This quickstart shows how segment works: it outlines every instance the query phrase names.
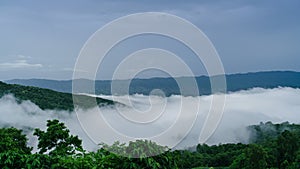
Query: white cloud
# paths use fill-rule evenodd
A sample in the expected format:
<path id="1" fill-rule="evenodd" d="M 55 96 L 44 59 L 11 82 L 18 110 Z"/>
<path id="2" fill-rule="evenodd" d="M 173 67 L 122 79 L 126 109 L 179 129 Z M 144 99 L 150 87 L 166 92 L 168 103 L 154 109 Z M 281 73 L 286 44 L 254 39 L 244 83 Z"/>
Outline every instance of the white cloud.
<path id="1" fill-rule="evenodd" d="M 0 70 L 4 70 L 19 69 L 36 68 L 40 68 L 44 66 L 41 64 L 37 64 L 27 63 L 29 62 L 25 59 L 27 58 L 28 58 L 28 57 L 20 55 L 18 55 L 18 59 L 12 62 L 10 62 L 0 63 Z"/>
<path id="2" fill-rule="evenodd" d="M 223 117 L 216 131 L 206 143 L 210 144 L 247 142 L 250 134 L 246 127 L 261 122 L 271 121 L 277 123 L 288 121 L 292 123 L 300 123 L 299 111 L 300 89 L 285 88 L 269 89 L 260 89 L 255 89 L 227 94 L 226 102 Z M 193 128 L 178 148 L 184 148 L 192 146 L 198 143 L 199 134 L 203 126 L 203 122 L 210 107 L 212 96 L 187 97 L 179 96 L 173 96 L 165 98 L 153 97 L 150 101 L 147 96 L 139 95 L 130 96 L 132 107 L 121 107 L 119 110 L 112 107 L 107 108 L 103 107 L 100 109 L 103 116 L 110 125 L 116 130 L 124 134 L 134 136 L 143 136 L 147 137 L 159 132 L 165 131 L 176 119 L 179 109 L 187 121 L 192 122 L 191 113 L 200 99 L 200 104 L 199 115 Z M 0 127 L 7 126 L 13 126 L 24 129 L 33 128 L 37 128 L 45 129 L 46 120 L 56 118 L 65 123 L 72 133 L 79 136 L 83 141 L 84 147 L 89 150 L 94 150 L 97 145 L 93 143 L 81 127 L 75 112 L 48 110 L 44 111 L 31 102 L 27 101 L 18 104 L 12 96 L 4 96 L 0 101 Z M 157 120 L 149 124 L 141 125 L 137 127 L 125 120 L 123 116 L 120 116 L 120 109 L 123 113 L 134 112 L 133 108 L 148 113 L 156 113 L 162 109 L 162 116 Z M 96 108 L 85 111 L 80 111 L 77 113 L 87 117 L 91 126 L 98 123 L 103 126 L 95 117 L 99 117 L 99 110 Z M 166 142 L 171 141 L 178 140 L 185 134 L 180 130 L 176 130 L 171 137 L 164 138 Z M 104 128 L 94 128 L 95 131 L 102 136 L 106 135 L 110 136 L 111 142 L 119 140 L 113 136 Z M 30 140 L 32 145 L 36 142 L 36 138 L 29 132 Z M 122 102 L 129 96 L 115 96 L 116 99 Z M 181 107 L 181 100 L 188 102 L 187 106 Z M 167 106 L 159 109 L 165 102 Z M 112 96 L 101 96 L 109 99 Z M 182 126 L 187 125 L 189 123 L 183 123 Z"/>
<path id="3" fill-rule="evenodd" d="M 22 59 L 31 59 L 32 57 L 31 56 L 19 55 L 21 54 L 17 55 L 17 58 Z"/>
<path id="4" fill-rule="evenodd" d="M 76 72 L 74 71 L 84 73 L 88 73 L 88 71 L 87 70 L 77 69 L 75 71 L 75 68 L 64 68 L 61 70 L 69 72 Z"/>

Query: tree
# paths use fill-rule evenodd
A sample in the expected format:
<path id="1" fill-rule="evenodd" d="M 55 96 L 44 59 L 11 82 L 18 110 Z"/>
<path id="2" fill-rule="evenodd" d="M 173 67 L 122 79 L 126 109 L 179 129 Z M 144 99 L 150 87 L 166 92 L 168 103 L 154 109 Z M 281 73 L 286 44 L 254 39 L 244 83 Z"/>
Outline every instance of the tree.
<path id="1" fill-rule="evenodd" d="M 39 153 L 45 153 L 49 152 L 49 155 L 70 155 L 74 154 L 76 150 L 82 150 L 82 141 L 77 137 L 79 136 L 74 136 L 69 134 L 69 131 L 64 124 L 65 123 L 61 123 L 57 120 L 48 120 L 47 123 L 47 130 L 43 131 L 37 128 L 34 133 L 38 138 L 38 143 Z"/>
<path id="2" fill-rule="evenodd" d="M 267 154 L 265 150 L 264 150 L 262 146 L 254 144 L 250 144 L 248 148 L 247 148 L 245 153 L 246 159 L 246 164 L 249 166 L 246 168 L 253 169 L 261 169 L 266 168 L 267 163 L 266 162 Z"/>
<path id="3" fill-rule="evenodd" d="M 282 168 L 286 168 L 296 160 L 298 149 L 299 151 L 299 140 L 296 134 L 286 130 L 278 137 L 277 142 L 277 155 L 278 167 Z"/>
<path id="4" fill-rule="evenodd" d="M 31 152 L 32 148 L 27 146 L 27 140 L 26 135 L 22 134 L 22 130 L 21 130 L 14 128 L 0 128 L 0 139 L 1 137 L 0 144 L 0 168 L 22 168 L 25 164 L 25 157 L 29 155 Z"/>
<path id="5" fill-rule="evenodd" d="M 236 157 L 236 158 L 230 166 L 230 169 L 237 169 L 246 168 L 247 164 L 246 163 L 247 160 L 245 154 L 246 153 L 242 153 L 242 154 Z"/>
<path id="6" fill-rule="evenodd" d="M 27 139 L 25 135 L 21 133 L 23 131 L 15 128 L 0 128 L 0 139 L 1 137 L 0 146 L 0 152 L 3 153 L 8 151 L 17 152 L 21 154 L 30 154 L 32 148 L 27 146 Z"/>
<path id="7" fill-rule="evenodd" d="M 130 141 L 128 145 L 117 142 L 110 146 L 105 144 L 101 144 L 102 148 L 97 152 L 98 156 L 102 153 L 102 158 L 99 159 L 100 166 L 96 167 L 103 168 L 126 168 L 131 169 L 140 168 L 151 169 L 166 168 L 164 169 L 171 168 L 178 168 L 176 162 L 173 158 L 172 154 L 167 147 L 158 145 L 154 142 L 145 140 L 137 140 L 135 141 Z"/>
<path id="8" fill-rule="evenodd" d="M 250 144 L 248 148 L 245 151 L 245 152 L 236 158 L 233 163 L 233 164 L 229 167 L 234 169 L 236 168 L 255 169 L 261 169 L 266 168 L 267 164 L 266 162 L 267 154 L 263 148 L 262 146 L 255 144 Z"/>

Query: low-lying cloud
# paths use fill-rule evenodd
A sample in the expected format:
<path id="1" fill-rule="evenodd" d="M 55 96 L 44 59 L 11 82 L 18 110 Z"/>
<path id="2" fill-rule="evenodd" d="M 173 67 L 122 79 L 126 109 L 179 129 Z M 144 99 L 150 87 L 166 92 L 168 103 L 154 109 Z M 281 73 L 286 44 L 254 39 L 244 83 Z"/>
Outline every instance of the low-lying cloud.
<path id="1" fill-rule="evenodd" d="M 179 96 L 172 96 L 165 98 L 154 96 L 149 97 L 142 95 L 120 96 L 115 96 L 113 99 L 130 106 L 105 107 L 89 109 L 90 110 L 78 110 L 77 114 L 74 112 L 50 110 L 42 110 L 30 101 L 24 101 L 19 104 L 12 95 L 6 95 L 0 99 L 0 127 L 13 126 L 24 130 L 29 136 L 31 146 L 36 145 L 37 138 L 32 136 L 32 129 L 37 128 L 45 129 L 47 119 L 58 119 L 66 124 L 72 134 L 78 135 L 83 141 L 83 144 L 86 149 L 91 151 L 96 149 L 97 145 L 87 136 L 90 135 L 94 141 L 93 134 L 82 129 L 80 124 L 85 120 L 79 117 L 80 123 L 77 117 L 85 116 L 90 124 L 88 127 L 98 126 L 92 131 L 111 139 L 104 140 L 111 143 L 119 139 L 112 136 L 111 131 L 105 128 L 104 123 L 110 124 L 115 131 L 127 136 L 138 138 L 149 138 L 161 134 L 172 126 L 173 122 L 178 120 L 178 113 L 182 113 L 184 120 L 191 122 L 195 122 L 189 134 L 185 137 L 185 131 L 180 129 L 172 132 L 172 134 L 159 140 L 161 143 L 176 142 L 184 138 L 177 148 L 186 148 L 195 145 L 199 142 L 199 136 L 207 114 L 211 106 L 212 96 L 187 97 Z M 214 134 L 207 140 L 206 144 L 233 143 L 241 142 L 247 144 L 250 134 L 246 127 L 261 122 L 271 121 L 277 123 L 288 121 L 292 123 L 300 123 L 300 89 L 288 88 L 262 89 L 258 87 L 254 89 L 236 92 L 227 94 L 223 116 L 221 121 Z M 138 113 L 136 119 L 149 114 L 153 114 L 158 118 L 139 124 L 127 121 L 125 115 L 130 115 L 130 113 Z M 200 106 L 196 121 L 193 111 L 197 110 L 198 102 Z M 95 117 L 100 115 L 106 121 L 100 121 Z M 99 96 L 108 99 L 112 99 L 112 96 Z M 182 123 L 182 128 L 191 124 Z M 187 102 L 186 106 L 182 106 L 182 101 Z M 128 102 L 127 98 L 131 101 Z"/>

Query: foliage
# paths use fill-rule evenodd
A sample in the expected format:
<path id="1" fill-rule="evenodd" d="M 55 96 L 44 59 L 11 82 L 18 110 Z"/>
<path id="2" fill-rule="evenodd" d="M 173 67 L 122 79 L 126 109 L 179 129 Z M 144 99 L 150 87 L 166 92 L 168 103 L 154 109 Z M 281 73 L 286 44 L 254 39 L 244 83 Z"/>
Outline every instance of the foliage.
<path id="1" fill-rule="evenodd" d="M 18 99 L 18 103 L 24 100 L 29 100 L 39 106 L 42 110 L 49 109 L 53 109 L 62 110 L 73 111 L 74 108 L 72 94 L 68 93 L 64 93 L 58 92 L 52 90 L 39 88 L 37 87 L 26 86 L 16 85 L 7 84 L 0 81 L 0 98 L 5 95 L 8 94 L 12 94 Z M 96 98 L 97 103 L 100 105 L 111 105 L 115 102 L 109 100 L 98 98 Z M 82 95 L 77 97 L 81 97 L 80 100 L 89 100 L 94 99 L 91 97 Z M 89 108 L 88 104 L 87 107 L 83 107 L 85 108 Z"/>
<path id="2" fill-rule="evenodd" d="M 299 151 L 299 135 L 298 138 L 296 134 L 286 130 L 278 137 L 277 142 L 277 161 L 280 168 L 286 168 L 296 160 L 298 151 Z"/>
<path id="3" fill-rule="evenodd" d="M 276 138 L 282 133 L 286 130 L 294 132 L 298 132 L 299 135 L 300 133 L 300 125 L 298 124 L 290 124 L 287 122 L 286 122 L 279 124 L 274 124 L 271 122 L 267 122 L 265 123 L 261 123 L 258 125 L 253 125 L 248 127 L 251 133 L 250 142 L 253 143 L 263 144 L 270 141 L 271 139 L 275 139 Z"/>
<path id="4" fill-rule="evenodd" d="M 25 135 L 21 133 L 23 132 L 22 131 L 15 128 L 0 128 L 0 136 L 1 140 L 0 145 L 0 151 L 1 153 L 8 152 L 16 152 L 20 154 L 29 154 L 32 149 L 33 148 L 28 147 L 27 144 L 27 139 Z"/>
<path id="5" fill-rule="evenodd" d="M 47 131 L 42 131 L 39 129 L 35 129 L 34 136 L 35 134 L 38 138 L 39 143 L 38 144 L 38 148 L 40 149 L 39 153 L 49 153 L 49 155 L 74 155 L 76 150 L 82 150 L 82 146 L 81 145 L 82 141 L 76 136 L 70 135 L 68 130 L 63 123 L 61 123 L 57 120 L 48 120 L 47 123 Z"/>
<path id="6" fill-rule="evenodd" d="M 200 144 L 196 146 L 196 151 L 180 150 L 171 151 L 166 147 L 158 145 L 153 142 L 145 140 L 140 140 L 132 141 L 127 144 L 122 144 L 116 141 L 113 145 L 101 144 L 99 149 L 95 152 L 87 152 L 81 148 L 81 140 L 76 136 L 69 135 L 69 131 L 64 125 L 57 120 L 48 120 L 46 132 L 39 129 L 35 130 L 34 135 L 38 136 L 38 143 L 39 153 L 31 153 L 31 148 L 26 145 L 27 141 L 26 136 L 22 134 L 22 131 L 14 128 L 6 128 L 0 129 L 0 134 L 1 138 L 0 145 L 0 168 L 53 168 L 66 169 L 73 168 L 78 169 L 83 168 L 87 169 L 104 168 L 109 168 L 113 169 L 117 168 L 143 168 L 150 169 L 154 168 L 159 169 L 180 168 L 185 169 L 189 168 L 206 169 L 210 168 L 217 169 L 237 168 L 252 169 L 276 168 L 285 169 L 298 169 L 300 164 L 300 151 L 299 147 L 300 129 L 297 125 L 284 123 L 280 124 L 268 124 L 272 131 L 265 130 L 261 130 L 259 135 L 269 137 L 266 139 L 262 137 L 263 142 L 259 143 L 245 144 L 223 144 L 210 146 L 205 144 Z M 281 130 L 284 125 L 286 130 Z M 269 133 L 275 133 L 276 137 Z M 261 126 L 266 124 L 261 124 L 255 127 Z"/>
<path id="7" fill-rule="evenodd" d="M 145 140 L 135 140 L 137 141 L 132 141 L 127 145 L 117 142 L 110 146 L 105 144 L 101 144 L 102 148 L 97 152 L 103 154 L 109 154 L 105 157 L 113 159 L 111 160 L 104 160 L 101 167 L 108 168 L 164 168 L 177 168 L 175 161 L 172 156 L 172 155 L 167 147 L 161 146 L 153 142 Z M 106 163 L 106 161 L 115 161 L 118 163 Z"/>
<path id="8" fill-rule="evenodd" d="M 201 166 L 210 166 L 221 167 L 228 166 L 234 161 L 235 157 L 236 157 L 242 153 L 245 148 L 247 148 L 247 145 L 239 143 L 240 144 L 225 144 L 209 146 L 205 144 L 201 145 L 199 144 L 197 147 L 197 152 L 203 156 L 202 160 L 203 159 L 206 159 L 202 162 Z"/>
<path id="9" fill-rule="evenodd" d="M 231 165 L 230 168 L 233 169 L 238 169 L 242 168 L 249 169 L 262 169 L 266 168 L 267 164 L 266 160 L 267 156 L 267 154 L 265 150 L 264 150 L 262 146 L 254 144 L 250 144 L 244 151 L 242 154 L 237 157 Z"/>

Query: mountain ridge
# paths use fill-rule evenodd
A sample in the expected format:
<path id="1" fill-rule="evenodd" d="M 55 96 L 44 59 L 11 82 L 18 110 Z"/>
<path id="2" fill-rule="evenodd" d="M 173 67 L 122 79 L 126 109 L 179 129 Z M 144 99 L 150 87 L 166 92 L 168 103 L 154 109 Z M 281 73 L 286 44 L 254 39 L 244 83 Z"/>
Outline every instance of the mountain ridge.
<path id="1" fill-rule="evenodd" d="M 288 87 L 296 88 L 300 88 L 300 72 L 288 71 L 265 71 L 261 72 L 255 72 L 232 74 L 225 75 L 227 83 L 227 92 L 233 92 L 241 90 L 245 90 L 257 87 L 265 88 Z M 149 95 L 153 89 L 159 89 L 163 91 L 166 96 L 175 95 L 181 94 L 180 89 L 176 81 L 177 80 L 187 78 L 193 78 L 195 77 L 178 77 L 174 78 L 170 77 L 153 77 L 155 78 L 144 79 L 136 78 L 131 81 L 129 90 L 129 94 L 140 94 Z M 60 80 L 38 79 L 11 79 L 13 80 L 4 81 L 10 84 L 18 84 L 28 86 L 32 86 L 50 89 L 55 91 L 71 93 L 72 91 L 72 80 Z M 75 79 L 78 81 L 91 83 L 95 83 L 95 93 L 98 94 L 111 95 L 111 85 L 112 81 L 108 80 L 97 80 L 94 82 L 90 80 L 86 79 Z M 211 89 L 209 76 L 197 76 L 195 78 L 197 82 L 199 91 L 199 94 L 195 93 L 195 94 L 192 93 L 188 95 L 207 95 L 212 94 Z M 128 80 L 118 80 L 114 81 L 121 84 L 130 81 Z M 127 94 L 122 92 L 117 94 Z"/>

